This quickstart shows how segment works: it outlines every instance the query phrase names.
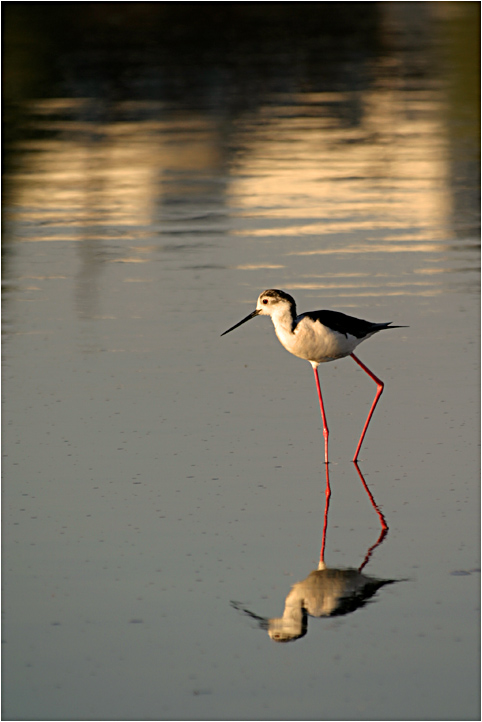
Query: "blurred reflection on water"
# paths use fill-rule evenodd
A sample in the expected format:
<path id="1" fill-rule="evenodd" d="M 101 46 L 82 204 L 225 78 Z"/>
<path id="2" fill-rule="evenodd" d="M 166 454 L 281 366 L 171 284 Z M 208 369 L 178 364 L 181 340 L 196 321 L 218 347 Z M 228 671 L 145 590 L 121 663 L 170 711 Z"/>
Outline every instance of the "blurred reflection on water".
<path id="1" fill-rule="evenodd" d="M 14 719 L 228 719 L 391 719 L 475 718 L 478 712 L 478 589 L 478 475 L 479 109 L 479 3 L 188 3 L 134 3 L 4 3 L 4 154 L 3 181 L 4 414 L 3 505 L 4 716 Z M 363 569 L 384 531 L 353 573 L 378 580 L 411 579 L 382 591 L 360 614 L 340 616 L 327 644 L 328 625 L 314 624 L 300 644 L 279 646 L 253 633 L 228 604 L 234 598 L 255 609 L 265 593 L 275 609 L 312 551 L 323 506 L 323 489 L 313 479 L 320 460 L 319 411 L 310 407 L 313 389 L 270 344 L 273 336 L 238 335 L 235 354 L 219 344 L 219 334 L 267 287 L 298 290 L 300 309 L 326 307 L 411 327 L 369 351 L 387 384 L 386 399 L 367 459 L 370 489 L 382 492 L 391 535 L 371 561 L 370 576 Z M 342 439 L 353 443 L 359 432 L 357 385 L 347 370 L 343 387 L 326 372 L 323 378 L 333 418 L 337 485 L 331 553 L 334 569 L 351 568 L 353 548 L 365 550 L 379 532 L 365 499 L 359 504 Z"/>
<path id="2" fill-rule="evenodd" d="M 385 540 L 388 530 L 385 518 L 376 503 L 366 483 L 359 466 L 354 461 L 354 466 L 373 507 L 380 518 L 381 531 L 377 540 L 368 550 L 362 564 L 357 568 L 347 568 L 337 569 L 328 566 L 325 561 L 326 538 L 328 525 L 331 488 L 328 463 L 325 465 L 326 481 L 324 522 L 319 564 L 317 569 L 310 572 L 307 578 L 294 584 L 286 598 L 284 611 L 282 617 L 268 619 L 261 617 L 246 609 L 238 602 L 232 602 L 232 606 L 257 621 L 260 628 L 266 630 L 273 641 L 280 642 L 296 641 L 308 632 L 308 616 L 319 618 L 329 618 L 350 614 L 363 607 L 384 586 L 395 583 L 393 579 L 378 579 L 368 576 L 363 571 L 375 550 Z"/>

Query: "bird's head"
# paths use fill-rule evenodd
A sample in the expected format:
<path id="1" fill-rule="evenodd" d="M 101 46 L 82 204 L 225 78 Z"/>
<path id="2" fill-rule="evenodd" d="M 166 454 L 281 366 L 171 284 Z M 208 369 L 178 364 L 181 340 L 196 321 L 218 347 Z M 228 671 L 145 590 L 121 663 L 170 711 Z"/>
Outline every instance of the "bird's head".
<path id="1" fill-rule="evenodd" d="M 293 318 L 296 316 L 296 305 L 294 299 L 288 294 L 280 290 L 274 289 L 268 289 L 261 294 L 258 299 L 256 309 L 245 318 L 223 333 L 222 336 L 237 328 L 249 320 L 259 315 L 265 315 L 272 316 L 276 313 L 290 310 Z"/>
<path id="2" fill-rule="evenodd" d="M 292 309 L 292 315 L 296 317 L 296 305 L 293 297 L 283 291 L 276 289 L 269 289 L 260 294 L 258 299 L 256 309 L 256 315 L 267 315 L 271 316 L 275 313 L 281 312 Z"/>

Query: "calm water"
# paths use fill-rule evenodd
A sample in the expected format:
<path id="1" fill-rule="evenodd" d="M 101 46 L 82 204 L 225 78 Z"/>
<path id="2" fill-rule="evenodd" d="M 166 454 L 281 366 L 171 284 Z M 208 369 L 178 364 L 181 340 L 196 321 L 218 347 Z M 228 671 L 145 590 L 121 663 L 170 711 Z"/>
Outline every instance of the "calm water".
<path id="1" fill-rule="evenodd" d="M 342 50 L 329 66 L 302 63 L 298 55 L 265 55 L 264 70 L 233 71 L 233 63 L 194 64 L 165 75 L 143 55 L 119 92 L 110 75 L 94 83 L 95 50 L 64 56 L 64 81 L 39 98 L 32 92 L 16 109 L 23 130 L 10 140 L 4 187 L 3 340 L 3 719 L 479 719 L 479 303 L 478 132 L 470 71 L 470 20 L 452 7 L 475 3 L 418 3 L 420 15 L 406 16 L 401 3 L 382 4 L 385 50 L 356 58 Z M 330 429 L 329 508 L 318 403 L 311 368 L 281 349 L 268 319 L 257 319 L 221 339 L 220 334 L 254 309 L 259 292 L 274 286 L 294 295 L 300 311 L 327 307 L 377 321 L 410 326 L 370 339 L 358 355 L 387 384 L 361 453 L 359 470 L 350 462 L 375 390 L 373 383 L 349 358 L 319 368 Z M 280 629 L 296 639 L 286 645 L 272 641 Z"/>

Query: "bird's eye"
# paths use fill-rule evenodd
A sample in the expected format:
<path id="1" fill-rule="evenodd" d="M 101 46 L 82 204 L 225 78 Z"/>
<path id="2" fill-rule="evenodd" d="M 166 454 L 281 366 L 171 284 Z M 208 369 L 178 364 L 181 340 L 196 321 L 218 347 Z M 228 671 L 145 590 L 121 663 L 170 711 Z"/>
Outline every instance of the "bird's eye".
<path id="1" fill-rule="evenodd" d="M 268 305 L 268 301 L 267 299 L 263 299 L 262 303 L 266 305 L 267 303 Z"/>

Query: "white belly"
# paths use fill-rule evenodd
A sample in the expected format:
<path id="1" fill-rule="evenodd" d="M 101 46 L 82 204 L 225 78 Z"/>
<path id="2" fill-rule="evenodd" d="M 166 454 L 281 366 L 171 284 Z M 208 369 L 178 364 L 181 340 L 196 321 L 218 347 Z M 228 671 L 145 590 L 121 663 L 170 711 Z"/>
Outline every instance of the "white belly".
<path id="1" fill-rule="evenodd" d="M 312 363 L 322 363 L 345 357 L 351 353 L 361 340 L 349 334 L 345 335 L 327 328 L 318 321 L 314 323 L 310 319 L 302 318 L 296 326 L 294 333 L 280 326 L 275 326 L 276 333 L 281 344 L 291 353 Z"/>

